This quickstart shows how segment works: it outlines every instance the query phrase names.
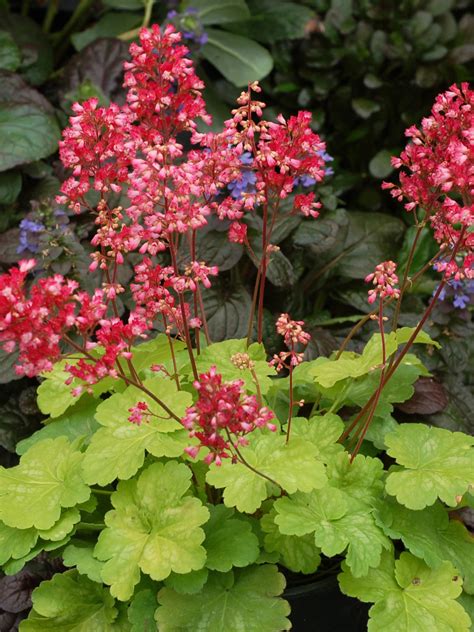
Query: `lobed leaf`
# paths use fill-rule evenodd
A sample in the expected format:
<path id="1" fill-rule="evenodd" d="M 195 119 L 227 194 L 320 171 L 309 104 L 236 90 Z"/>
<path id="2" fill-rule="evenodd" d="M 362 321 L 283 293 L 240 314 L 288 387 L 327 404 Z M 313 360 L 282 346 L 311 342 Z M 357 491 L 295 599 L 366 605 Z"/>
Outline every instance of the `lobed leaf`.
<path id="1" fill-rule="evenodd" d="M 84 483 L 81 470 L 83 455 L 73 447 L 66 438 L 61 437 L 54 439 L 47 439 L 36 444 L 22 457 L 18 466 L 7 469 L 0 467 L 0 519 L 9 526 L 26 529 L 34 526 L 38 529 L 50 529 L 59 519 L 62 507 L 72 507 L 87 500 L 90 495 L 90 488 Z"/>
<path id="2" fill-rule="evenodd" d="M 49 581 L 44 582 L 32 593 L 33 608 L 27 620 L 23 622 L 21 626 L 22 632 L 63 632 L 67 630 L 73 632 L 106 632 L 121 629 L 113 623 L 117 616 L 117 610 L 114 606 L 114 600 L 107 589 L 72 570 L 67 572 L 57 574 Z"/>
<path id="3" fill-rule="evenodd" d="M 299 437 L 294 437 L 287 445 L 285 436 L 274 434 L 265 434 L 254 432 L 250 439 L 250 445 L 240 449 L 243 456 L 252 467 L 271 478 L 287 492 L 308 491 L 325 486 L 326 480 L 325 467 L 316 457 L 317 451 L 314 445 Z M 207 482 L 218 488 L 224 488 L 224 503 L 229 507 L 235 507 L 242 512 L 253 513 L 259 508 L 263 500 L 273 493 L 277 493 L 278 489 L 264 478 L 241 463 L 224 462 L 221 466 L 212 465 L 206 477 Z"/>
<path id="4" fill-rule="evenodd" d="M 212 632 L 249 632 L 253 630 L 260 632 L 271 632 L 289 630 L 291 625 L 287 617 L 290 610 L 288 603 L 279 597 L 285 586 L 284 576 L 277 572 L 276 566 L 262 565 L 229 572 L 225 574 L 213 572 L 200 593 L 191 595 L 182 595 L 167 587 L 160 590 L 158 594 L 159 607 L 156 613 L 156 618 L 160 632 L 195 632 L 199 630 L 212 630 Z"/>
<path id="5" fill-rule="evenodd" d="M 368 628 L 369 632 L 446 632 L 470 632 L 470 618 L 456 599 L 462 591 L 462 582 L 455 569 L 449 562 L 445 562 L 436 570 L 430 569 L 426 564 L 409 553 L 402 553 L 399 559 L 395 561 L 392 552 L 385 552 L 380 565 L 377 569 L 370 569 L 365 577 L 355 577 L 344 562 L 342 566 L 343 572 L 338 577 L 341 590 L 346 594 L 366 602 L 376 602 L 369 612 L 370 618 Z"/>
<path id="6" fill-rule="evenodd" d="M 389 473 L 386 483 L 386 491 L 397 498 L 398 502 L 411 509 L 417 510 L 433 504 L 438 497 L 449 506 L 457 506 L 459 497 L 467 491 L 474 481 L 474 438 L 459 432 L 454 432 L 421 424 L 403 424 L 394 432 L 386 436 L 387 453 L 403 467 L 393 467 Z"/>
<path id="7" fill-rule="evenodd" d="M 156 462 L 143 471 L 138 479 L 120 482 L 116 492 L 111 496 L 114 509 L 108 512 L 105 518 L 106 528 L 101 533 L 93 555 L 105 562 L 102 572 L 102 580 L 111 586 L 111 594 L 122 600 L 127 600 L 132 596 L 135 585 L 139 582 L 141 570 L 156 581 L 164 580 L 172 572 L 185 573 L 202 568 L 206 560 L 205 550 L 201 545 L 205 536 L 200 526 L 208 520 L 209 512 L 198 499 L 185 495 L 190 487 L 191 471 L 187 466 L 171 461 L 165 464 Z"/>

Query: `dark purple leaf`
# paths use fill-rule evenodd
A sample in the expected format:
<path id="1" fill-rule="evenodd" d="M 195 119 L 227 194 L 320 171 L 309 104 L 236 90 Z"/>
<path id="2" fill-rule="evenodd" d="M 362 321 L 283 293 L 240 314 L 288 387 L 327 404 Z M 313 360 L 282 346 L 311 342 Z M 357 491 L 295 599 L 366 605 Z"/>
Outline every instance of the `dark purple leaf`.
<path id="1" fill-rule="evenodd" d="M 0 607 L 8 612 L 17 613 L 21 612 L 26 609 L 31 607 L 31 594 L 34 589 L 39 583 L 39 579 L 37 575 L 25 569 L 12 576 L 7 576 L 0 578 Z"/>
<path id="2" fill-rule="evenodd" d="M 128 55 L 128 46 L 125 42 L 115 39 L 100 38 L 96 40 L 81 50 L 79 54 L 74 56 L 65 68 L 64 75 L 64 82 L 62 88 L 64 92 L 70 92 L 76 90 L 84 81 L 88 80 L 102 91 L 105 96 L 115 101 L 120 94 L 123 77 L 123 63 Z"/>
<path id="3" fill-rule="evenodd" d="M 17 614 L 15 613 L 6 612 L 0 609 L 0 632 L 18 632 L 20 622 L 27 616 L 27 612 Z"/>
<path id="4" fill-rule="evenodd" d="M 447 406 L 448 400 L 447 394 L 442 384 L 431 378 L 425 377 L 420 377 L 414 384 L 415 391 L 412 397 L 407 401 L 397 405 L 398 409 L 407 414 L 433 414 L 441 411 Z"/>

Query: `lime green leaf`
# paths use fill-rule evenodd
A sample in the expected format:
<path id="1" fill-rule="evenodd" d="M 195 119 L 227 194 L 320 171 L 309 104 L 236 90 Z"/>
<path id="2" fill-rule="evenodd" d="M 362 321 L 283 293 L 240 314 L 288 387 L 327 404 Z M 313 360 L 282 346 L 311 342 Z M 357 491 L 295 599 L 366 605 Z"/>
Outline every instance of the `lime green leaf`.
<path id="1" fill-rule="evenodd" d="M 251 527 L 247 522 L 234 517 L 234 511 L 224 506 L 209 506 L 210 518 L 205 527 L 206 539 L 204 544 L 207 554 L 206 566 L 210 569 L 225 572 L 231 570 L 232 566 L 241 567 L 248 566 L 257 560 L 259 553 L 259 545 L 257 537 L 253 533 Z"/>
<path id="2" fill-rule="evenodd" d="M 314 533 L 321 523 L 339 519 L 346 514 L 348 507 L 345 494 L 334 488 L 325 487 L 322 489 L 313 491 L 311 494 L 299 493 L 294 494 L 290 497 L 284 497 L 275 501 L 274 507 L 276 511 L 275 522 L 278 526 L 281 533 L 287 535 L 303 536 L 307 534 Z"/>
<path id="3" fill-rule="evenodd" d="M 156 427 L 161 433 L 172 432 L 182 429 L 182 425 L 174 419 L 150 396 L 135 386 L 130 386 L 121 393 L 117 393 L 100 403 L 97 409 L 95 417 L 101 425 L 112 428 L 116 428 L 118 423 L 126 423 L 130 426 L 128 409 L 140 401 L 147 403 L 150 411 L 156 419 Z M 190 394 L 184 391 L 178 391 L 176 383 L 168 378 L 156 377 L 144 381 L 143 384 L 153 395 L 164 403 L 178 417 L 184 416 L 187 407 L 192 404 L 192 399 Z"/>
<path id="4" fill-rule="evenodd" d="M 269 552 L 278 552 L 280 556 L 279 562 L 288 569 L 294 572 L 299 572 L 307 574 L 314 573 L 320 564 L 320 550 L 315 544 L 313 534 L 307 534 L 300 537 L 292 535 L 285 535 L 280 532 L 275 521 L 276 512 L 272 511 L 261 518 L 261 525 L 265 535 L 264 542 L 265 550 Z"/>
<path id="5" fill-rule="evenodd" d="M 324 465 L 315 458 L 317 451 L 314 445 L 296 436 L 287 444 L 284 436 L 254 432 L 250 439 L 250 445 L 241 449 L 242 455 L 252 467 L 276 481 L 286 492 L 307 491 L 324 486 L 327 480 Z M 278 493 L 278 488 L 256 473 L 240 463 L 233 463 L 225 461 L 221 466 L 212 465 L 206 477 L 207 482 L 218 488 L 224 488 L 224 502 L 227 506 L 234 507 L 243 512 L 254 513 L 260 506 L 263 500 L 274 493 Z"/>
<path id="6" fill-rule="evenodd" d="M 28 529 L 17 529 L 6 525 L 0 522 L 0 565 L 4 564 L 11 558 L 18 559 L 27 555 L 35 545 L 38 538 L 38 534 L 36 530 L 32 528 Z"/>
<path id="7" fill-rule="evenodd" d="M 337 415 L 330 413 L 320 416 L 315 416 L 310 419 L 296 417 L 292 421 L 291 437 L 298 436 L 304 438 L 314 444 L 317 449 L 317 456 L 322 462 L 327 463 L 337 454 L 343 450 L 343 446 L 337 442 L 344 429 L 344 424 L 341 418 Z"/>
<path id="8" fill-rule="evenodd" d="M 224 574 L 216 573 L 211 574 L 207 583 L 198 595 L 182 595 L 168 588 L 163 588 L 158 594 L 159 607 L 156 613 L 156 618 L 160 632 L 195 632 L 199 630 L 208 630 L 214 632 L 249 632 L 253 630 L 260 632 L 271 632 L 289 630 L 291 625 L 287 617 L 290 610 L 288 603 L 277 596 L 283 592 L 285 580 L 274 565 L 252 566 Z"/>
<path id="9" fill-rule="evenodd" d="M 363 578 L 355 577 L 343 562 L 343 573 L 338 576 L 341 588 L 344 593 L 361 600 L 376 603 L 369 611 L 370 618 L 368 632 L 456 632 L 470 632 L 470 619 L 460 604 L 455 601 L 462 591 L 462 582 L 455 569 L 449 562 L 445 562 L 436 570 L 432 570 L 421 560 L 406 552 L 401 554 L 400 559 L 395 561 L 392 553 L 384 554 L 380 567 L 372 570 Z"/>
<path id="10" fill-rule="evenodd" d="M 46 530 L 39 530 L 38 533 L 43 540 L 61 541 L 69 535 L 80 520 L 81 516 L 79 511 L 76 507 L 63 511 L 58 521 L 50 528 Z"/>
<path id="11" fill-rule="evenodd" d="M 347 563 L 355 577 L 361 577 L 367 574 L 369 568 L 378 566 L 380 562 L 382 551 L 391 547 L 390 541 L 376 524 L 372 514 L 361 511 L 348 513 L 338 520 L 324 522 L 315 530 L 315 542 L 328 557 L 332 557 L 343 552 L 347 547 L 346 558 Z"/>
<path id="12" fill-rule="evenodd" d="M 136 371 L 140 373 L 149 368 L 154 364 L 163 365 L 167 365 L 171 357 L 171 353 L 168 338 L 165 334 L 160 334 L 155 338 L 132 348 L 133 360 L 133 366 Z M 187 347 L 181 340 L 173 339 L 172 343 L 175 355 Z"/>
<path id="13" fill-rule="evenodd" d="M 375 567 L 379 564 L 382 548 L 390 548 L 390 542 L 381 529 L 377 526 L 371 513 L 349 503 L 345 494 L 335 488 L 326 487 L 308 494 L 299 493 L 277 500 L 274 506 L 277 513 L 275 520 L 282 534 L 302 536 L 314 532 L 314 541 L 324 554 L 330 557 L 340 554 L 347 549 L 346 556 L 347 562 L 356 576 L 364 576 L 370 567 Z"/>
<path id="14" fill-rule="evenodd" d="M 330 388 L 339 381 L 349 378 L 357 378 L 367 374 L 376 369 L 380 368 L 383 358 L 381 337 L 380 333 L 375 333 L 367 343 L 361 356 L 352 352 L 344 352 L 338 360 L 332 359 L 321 359 L 316 363 L 312 363 L 309 372 L 321 387 Z M 386 357 L 388 358 L 395 353 L 399 345 L 407 342 L 415 328 L 404 327 L 385 336 Z M 418 343 L 439 346 L 437 342 L 433 341 L 425 332 L 420 332 L 414 341 Z"/>
<path id="15" fill-rule="evenodd" d="M 155 626 L 154 615 L 158 604 L 154 593 L 150 589 L 146 589 L 138 592 L 134 597 L 128 610 L 128 619 L 132 625 L 131 632 L 151 632 Z"/>
<path id="16" fill-rule="evenodd" d="M 183 594 L 194 594 L 200 592 L 207 581 L 209 573 L 208 568 L 203 568 L 199 570 L 184 574 L 171 573 L 164 581 L 165 585 L 171 588 L 176 592 Z"/>
<path id="17" fill-rule="evenodd" d="M 468 592 L 474 592 L 474 543 L 471 535 L 460 521 L 456 520 L 450 521 L 447 511 L 438 503 L 421 511 L 412 511 L 398 504 L 394 499 L 386 498 L 381 505 L 377 515 L 377 519 L 388 536 L 393 539 L 401 539 L 406 547 L 411 553 L 424 560 L 431 568 L 437 568 L 445 561 L 450 561 L 459 571 L 463 577 L 464 589 Z"/>
<path id="18" fill-rule="evenodd" d="M 463 591 L 461 595 L 457 600 L 461 605 L 470 617 L 472 626 L 471 627 L 471 632 L 473 628 L 474 624 L 474 609 L 474 596 Z"/>
<path id="19" fill-rule="evenodd" d="M 384 488 L 383 479 L 384 474 L 382 462 L 376 458 L 361 455 L 357 455 L 352 464 L 350 461 L 350 455 L 346 452 L 341 452 L 329 462 L 327 472 L 330 485 L 336 487 L 347 494 L 351 499 L 355 499 L 366 505 L 374 505 L 375 501 L 380 498 Z"/>
<path id="20" fill-rule="evenodd" d="M 42 375 L 45 379 L 39 386 L 37 390 L 37 402 L 38 406 L 43 413 L 48 414 L 53 418 L 58 417 L 64 413 L 67 409 L 75 404 L 81 399 L 87 396 L 86 392 L 77 397 L 72 394 L 72 389 L 82 384 L 82 380 L 74 379 L 70 384 L 66 384 L 66 380 L 71 377 L 69 372 L 64 369 L 67 364 L 72 364 L 75 362 L 65 360 L 55 364 L 51 371 Z M 109 390 L 113 390 L 116 385 L 117 381 L 111 378 L 105 378 L 92 387 L 95 397 Z"/>
<path id="21" fill-rule="evenodd" d="M 22 557 L 17 559 L 12 558 L 3 565 L 3 571 L 8 575 L 13 575 L 22 570 L 26 563 L 38 556 L 42 551 L 53 551 L 59 549 L 69 542 L 70 538 L 71 537 L 67 536 L 63 540 L 57 541 L 46 541 L 38 539 L 37 543 L 29 553 Z"/>
<path id="22" fill-rule="evenodd" d="M 26 529 L 33 526 L 39 529 L 50 529 L 59 519 L 62 507 L 71 507 L 87 500 L 90 495 L 90 488 L 83 482 L 81 471 L 83 455 L 74 449 L 65 437 L 50 439 L 37 443 L 22 457 L 18 466 L 7 469 L 0 467 L 0 519 L 9 526 Z"/>
<path id="23" fill-rule="evenodd" d="M 208 36 L 208 42 L 203 46 L 202 51 L 203 56 L 222 73 L 225 78 L 238 87 L 244 86 L 253 81 L 262 79 L 272 70 L 273 64 L 272 57 L 266 49 L 248 38 L 213 29 L 206 29 Z"/>
<path id="24" fill-rule="evenodd" d="M 111 498 L 115 509 L 106 514 L 105 521 L 107 528 L 101 532 L 94 554 L 98 559 L 106 561 L 102 573 L 102 580 L 111 586 L 111 593 L 123 601 L 129 599 L 140 578 L 140 570 L 149 575 L 156 581 L 163 580 L 172 572 L 185 573 L 203 568 L 206 558 L 205 550 L 201 545 L 205 536 L 200 526 L 208 520 L 209 513 L 199 500 L 185 495 L 190 486 L 191 472 L 187 466 L 171 461 L 165 464 L 155 463 L 142 472 L 138 480 L 122 481 Z"/>
<path id="25" fill-rule="evenodd" d="M 96 432 L 86 452 L 83 466 L 84 476 L 87 481 L 105 486 L 117 478 L 127 479 L 134 475 L 143 464 L 146 450 L 157 457 L 163 456 L 174 457 L 182 455 L 185 448 L 189 443 L 188 434 L 179 422 L 169 418 L 168 414 L 153 400 L 136 387 L 128 387 L 124 392 L 115 394 L 100 404 L 97 409 L 96 418 L 105 427 Z M 167 379 L 155 377 L 145 381 L 144 385 L 169 407 L 178 416 L 183 416 L 186 408 L 192 403 L 191 394 L 178 390 L 175 383 Z M 129 411 L 138 401 L 145 401 L 154 414 L 138 426 L 128 421 Z"/>
<path id="26" fill-rule="evenodd" d="M 245 340 L 224 340 L 226 341 L 212 344 L 205 348 L 197 359 L 197 368 L 199 373 L 208 371 L 211 366 L 215 365 L 225 381 L 232 381 L 238 379 L 243 380 L 247 390 L 252 393 L 256 393 L 257 389 L 252 372 L 249 368 L 239 368 L 233 363 L 232 358 L 237 354 L 246 354 L 250 360 L 253 366 L 253 370 L 258 380 L 262 394 L 265 394 L 271 386 L 272 381 L 268 376 L 276 374 L 275 368 L 269 366 L 266 357 L 266 353 L 263 345 L 256 343 L 252 343 L 248 348 Z"/>
<path id="27" fill-rule="evenodd" d="M 22 455 L 39 441 L 50 438 L 51 439 L 62 436 L 68 438 L 71 443 L 79 437 L 84 438 L 87 443 L 99 426 L 94 417 L 98 401 L 88 397 L 82 399 L 65 414 L 52 420 L 47 421 L 45 426 L 27 438 L 19 442 L 16 446 L 16 450 L 17 454 Z"/>
<path id="28" fill-rule="evenodd" d="M 386 489 L 389 494 L 395 496 L 400 503 L 411 509 L 417 510 L 433 504 L 438 497 L 449 506 L 456 506 L 458 497 L 463 495 L 474 482 L 474 438 L 459 432 L 454 432 L 421 424 L 402 424 L 397 430 L 386 437 L 387 453 L 394 458 L 403 468 L 395 467 L 390 471 L 386 483 Z"/>
<path id="29" fill-rule="evenodd" d="M 119 629 L 113 624 L 117 614 L 117 610 L 114 606 L 114 600 L 110 595 L 108 590 L 73 571 L 55 575 L 52 580 L 43 582 L 33 593 L 33 609 L 26 621 L 22 622 L 21 626 L 22 632 L 83 632 L 106 632 Z"/>
<path id="30" fill-rule="evenodd" d="M 66 567 L 76 567 L 79 573 L 86 576 L 92 581 L 102 584 L 101 573 L 103 563 L 93 557 L 93 551 L 94 547 L 93 543 L 74 539 L 74 543 L 68 545 L 62 554 L 63 562 Z"/>

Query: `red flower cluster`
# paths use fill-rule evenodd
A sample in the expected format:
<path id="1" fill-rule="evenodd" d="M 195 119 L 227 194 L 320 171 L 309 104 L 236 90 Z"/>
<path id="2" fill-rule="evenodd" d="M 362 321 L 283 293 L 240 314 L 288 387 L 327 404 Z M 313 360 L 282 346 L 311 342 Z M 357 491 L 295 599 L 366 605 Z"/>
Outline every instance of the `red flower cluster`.
<path id="1" fill-rule="evenodd" d="M 59 345 L 63 332 L 73 326 L 76 320 L 75 311 L 77 306 L 75 293 L 79 284 L 57 274 L 50 278 L 42 279 L 32 288 L 29 298 L 25 286 L 26 277 L 35 264 L 35 260 L 24 260 L 6 274 L 0 276 L 0 340 L 3 344 L 3 348 L 8 352 L 19 350 L 20 365 L 17 369 L 17 373 L 31 377 L 43 371 L 51 370 L 54 361 L 58 359 L 61 353 Z"/>
<path id="2" fill-rule="evenodd" d="M 200 375 L 199 380 L 194 382 L 194 386 L 198 392 L 198 399 L 195 405 L 187 409 L 186 416 L 182 419 L 182 423 L 189 432 L 190 438 L 197 438 L 200 442 L 198 446 L 187 447 L 186 452 L 195 459 L 201 448 L 205 447 L 210 450 L 204 459 L 206 463 L 214 462 L 219 466 L 223 458 L 236 457 L 232 450 L 233 446 L 245 445 L 248 443 L 244 436 L 258 428 L 265 427 L 275 432 L 276 427 L 271 421 L 274 417 L 273 413 L 265 407 L 260 407 L 254 395 L 245 395 L 242 387 L 244 383 L 240 380 L 226 383 L 222 381 L 222 376 L 218 374 L 214 366 L 208 372 Z"/>
<path id="3" fill-rule="evenodd" d="M 291 369 L 299 364 L 303 361 L 303 353 L 295 351 L 298 344 L 307 345 L 311 339 L 311 335 L 303 330 L 304 321 L 299 321 L 291 320 L 287 313 L 283 313 L 278 318 L 276 324 L 277 333 L 283 336 L 286 345 L 290 351 L 283 351 L 273 357 L 270 363 L 271 366 L 274 366 L 278 372 L 284 368 Z"/>
<path id="4" fill-rule="evenodd" d="M 406 135 L 412 139 L 399 158 L 392 158 L 393 165 L 401 169 L 399 185 L 384 182 L 383 187 L 390 189 L 392 196 L 401 201 L 406 199 L 405 208 L 409 211 L 421 208 L 429 218 L 434 230 L 435 239 L 446 251 L 445 260 L 439 264 L 438 269 L 457 279 L 474 278 L 474 234 L 472 227 L 474 220 L 474 91 L 470 90 L 466 82 L 459 87 L 454 85 L 447 91 L 437 97 L 430 116 L 422 120 L 421 129 L 413 126 L 406 130 Z M 458 255 L 451 261 L 450 253 L 459 240 Z"/>
<path id="5" fill-rule="evenodd" d="M 400 294 L 399 289 L 395 287 L 398 283 L 399 280 L 396 274 L 397 265 L 392 261 L 387 261 L 377 265 L 374 272 L 365 277 L 365 282 L 372 282 L 375 287 L 368 292 L 368 301 L 370 304 L 374 303 L 378 295 L 382 300 L 386 297 L 391 297 L 398 298 Z"/>

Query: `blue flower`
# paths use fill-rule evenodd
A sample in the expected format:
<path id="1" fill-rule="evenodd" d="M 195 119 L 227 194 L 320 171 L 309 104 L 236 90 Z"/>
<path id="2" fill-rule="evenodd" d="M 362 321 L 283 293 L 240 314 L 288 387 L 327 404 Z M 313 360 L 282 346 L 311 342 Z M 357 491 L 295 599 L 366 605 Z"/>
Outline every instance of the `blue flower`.
<path id="1" fill-rule="evenodd" d="M 470 280 L 462 280 L 450 279 L 440 292 L 439 299 L 444 302 L 447 298 L 451 302 L 454 308 L 459 309 L 464 309 L 469 305 L 474 294 L 474 281 Z"/>
<path id="2" fill-rule="evenodd" d="M 463 309 L 467 307 L 467 306 L 470 302 L 470 297 L 466 294 L 456 294 L 454 297 L 453 302 L 453 306 L 459 309 Z"/>
<path id="3" fill-rule="evenodd" d="M 232 181 L 228 183 L 227 187 L 231 193 L 231 196 L 235 199 L 241 198 L 244 193 L 254 193 L 256 190 L 255 186 L 257 179 L 255 172 L 250 169 L 241 169 L 241 178 Z M 241 154 L 240 159 L 241 163 L 246 166 L 251 166 L 253 163 L 253 158 L 250 152 L 245 152 Z"/>
<path id="4" fill-rule="evenodd" d="M 25 251 L 28 251 L 32 253 L 36 253 L 39 251 L 38 238 L 39 234 L 45 231 L 46 227 L 40 222 L 27 219 L 23 219 L 20 224 L 19 244 L 17 248 L 17 253 L 21 253 Z"/>

